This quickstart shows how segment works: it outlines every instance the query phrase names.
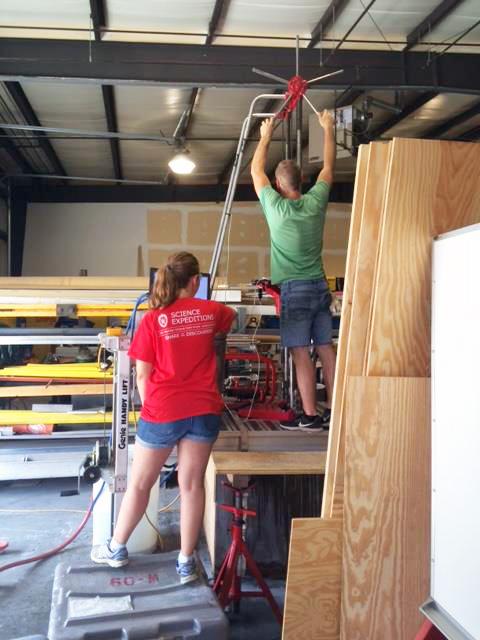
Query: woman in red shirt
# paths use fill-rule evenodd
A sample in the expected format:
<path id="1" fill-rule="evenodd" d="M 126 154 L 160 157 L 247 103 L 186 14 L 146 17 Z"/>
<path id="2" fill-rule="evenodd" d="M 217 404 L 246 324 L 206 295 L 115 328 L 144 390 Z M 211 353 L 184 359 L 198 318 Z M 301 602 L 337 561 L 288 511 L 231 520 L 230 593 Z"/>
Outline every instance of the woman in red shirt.
<path id="1" fill-rule="evenodd" d="M 137 385 L 142 403 L 130 480 L 121 508 L 113 537 L 107 544 L 93 548 L 91 557 L 94 562 L 120 567 L 128 563 L 127 541 L 146 510 L 150 492 L 174 446 L 178 446 L 178 479 L 181 496 L 181 515 L 180 519 L 181 549 L 177 562 L 177 569 L 182 585 L 197 578 L 194 550 L 199 536 L 204 510 L 204 475 L 212 447 L 218 435 L 223 402 L 217 386 L 214 340 L 216 334 L 228 334 L 235 316 L 234 310 L 219 303 L 194 298 L 199 286 L 200 273 L 198 260 L 191 253 L 181 252 L 170 257 L 166 265 L 158 270 L 150 300 L 151 310 L 144 316 L 130 347 L 129 355 L 136 360 Z"/>

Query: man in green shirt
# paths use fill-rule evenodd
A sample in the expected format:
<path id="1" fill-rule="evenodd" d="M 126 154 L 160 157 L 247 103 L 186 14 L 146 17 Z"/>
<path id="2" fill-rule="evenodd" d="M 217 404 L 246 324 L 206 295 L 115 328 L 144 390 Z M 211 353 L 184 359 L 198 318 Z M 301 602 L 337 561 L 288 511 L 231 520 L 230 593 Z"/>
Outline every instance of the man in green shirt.
<path id="1" fill-rule="evenodd" d="M 273 118 L 262 122 L 261 137 L 252 160 L 251 173 L 255 189 L 260 201 L 269 227 L 271 239 L 271 283 L 281 285 L 281 298 L 280 332 L 283 346 L 291 349 L 296 371 L 297 383 L 303 406 L 303 413 L 291 422 L 281 422 L 284 429 L 317 431 L 328 428 L 335 370 L 335 355 L 332 345 L 332 318 L 330 310 L 331 296 L 325 277 L 322 258 L 323 231 L 330 187 L 332 183 L 336 152 L 333 118 L 329 112 L 325 111 L 319 115 L 319 122 L 324 130 L 324 165 L 315 184 L 305 195 L 301 195 L 301 170 L 292 160 L 281 161 L 275 171 L 276 191 L 271 185 L 265 171 L 266 160 L 274 126 Z M 315 349 L 322 364 L 327 394 L 327 407 L 322 416 L 317 415 L 315 369 L 310 353 L 312 345 Z"/>

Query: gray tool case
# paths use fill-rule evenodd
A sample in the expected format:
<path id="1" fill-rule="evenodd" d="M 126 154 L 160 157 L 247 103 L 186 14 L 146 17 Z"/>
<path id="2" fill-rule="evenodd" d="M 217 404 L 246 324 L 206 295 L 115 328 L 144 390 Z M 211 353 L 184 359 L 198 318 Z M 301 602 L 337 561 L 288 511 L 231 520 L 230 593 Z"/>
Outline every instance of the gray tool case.
<path id="1" fill-rule="evenodd" d="M 186 585 L 181 585 L 175 569 L 177 552 L 133 556 L 127 566 L 120 569 L 113 569 L 105 565 L 95 565 L 71 566 L 62 562 L 57 566 L 54 578 L 48 640 L 227 640 L 229 636 L 228 620 L 219 605 L 214 594 L 203 578 Z"/>

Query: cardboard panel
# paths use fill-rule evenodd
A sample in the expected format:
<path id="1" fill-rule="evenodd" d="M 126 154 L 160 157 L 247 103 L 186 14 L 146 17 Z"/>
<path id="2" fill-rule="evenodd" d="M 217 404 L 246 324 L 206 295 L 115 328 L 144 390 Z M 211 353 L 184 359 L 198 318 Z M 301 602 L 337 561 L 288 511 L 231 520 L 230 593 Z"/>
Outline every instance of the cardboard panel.
<path id="1" fill-rule="evenodd" d="M 180 210 L 176 209 L 166 209 L 162 208 L 157 210 L 151 209 L 147 211 L 147 242 L 153 244 L 177 244 L 182 242 L 182 214 Z"/>

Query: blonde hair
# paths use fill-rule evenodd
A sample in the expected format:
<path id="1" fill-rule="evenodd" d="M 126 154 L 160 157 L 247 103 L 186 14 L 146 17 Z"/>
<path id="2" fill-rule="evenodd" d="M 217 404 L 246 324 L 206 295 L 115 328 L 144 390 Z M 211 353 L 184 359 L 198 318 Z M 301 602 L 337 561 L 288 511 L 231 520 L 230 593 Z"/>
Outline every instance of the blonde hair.
<path id="1" fill-rule="evenodd" d="M 191 278 L 199 274 L 200 270 L 198 259 L 193 254 L 186 252 L 180 252 L 169 257 L 166 264 L 157 270 L 154 283 L 149 301 L 150 307 L 155 309 L 165 307 L 173 303 L 178 297 L 180 290 L 186 288 Z"/>

